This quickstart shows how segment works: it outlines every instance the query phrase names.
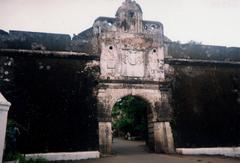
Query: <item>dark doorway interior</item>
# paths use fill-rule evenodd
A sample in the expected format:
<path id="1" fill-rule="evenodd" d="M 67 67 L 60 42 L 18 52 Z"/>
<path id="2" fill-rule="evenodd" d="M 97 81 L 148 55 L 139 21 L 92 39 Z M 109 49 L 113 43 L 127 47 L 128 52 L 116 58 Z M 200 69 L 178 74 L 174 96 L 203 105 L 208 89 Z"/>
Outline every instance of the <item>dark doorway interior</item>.
<path id="1" fill-rule="evenodd" d="M 152 150 L 151 146 L 153 137 L 152 128 L 152 116 L 149 105 L 146 101 L 139 97 L 133 96 L 127 96 L 118 100 L 118 101 L 114 106 L 112 110 L 112 116 L 113 138 L 113 151 L 117 152 L 119 148 L 119 152 L 124 151 L 124 153 L 128 152 L 120 149 L 125 149 L 124 147 L 128 146 L 131 144 L 133 145 L 130 147 L 136 147 L 136 145 L 140 146 L 144 146 L 144 141 L 146 146 L 150 147 L 145 149 L 151 149 Z M 130 151 L 134 151 L 136 150 L 132 150 Z M 139 150 L 135 151 L 139 152 Z"/>

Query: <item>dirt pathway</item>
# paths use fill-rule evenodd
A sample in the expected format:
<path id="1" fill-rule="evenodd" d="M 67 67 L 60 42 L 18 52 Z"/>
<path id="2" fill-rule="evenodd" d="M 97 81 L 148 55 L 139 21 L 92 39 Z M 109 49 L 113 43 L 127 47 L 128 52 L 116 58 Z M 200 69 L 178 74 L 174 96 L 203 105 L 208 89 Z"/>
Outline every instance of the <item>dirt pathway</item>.
<path id="1" fill-rule="evenodd" d="M 71 161 L 74 163 L 240 163 L 240 160 L 218 157 L 196 156 L 192 156 L 170 155 L 166 155 L 160 154 L 148 153 L 145 147 L 145 143 L 140 141 L 128 141 L 119 139 L 115 139 L 113 143 L 113 156 L 111 156 L 99 159 L 93 160 Z M 60 162 L 63 163 L 65 162 Z"/>

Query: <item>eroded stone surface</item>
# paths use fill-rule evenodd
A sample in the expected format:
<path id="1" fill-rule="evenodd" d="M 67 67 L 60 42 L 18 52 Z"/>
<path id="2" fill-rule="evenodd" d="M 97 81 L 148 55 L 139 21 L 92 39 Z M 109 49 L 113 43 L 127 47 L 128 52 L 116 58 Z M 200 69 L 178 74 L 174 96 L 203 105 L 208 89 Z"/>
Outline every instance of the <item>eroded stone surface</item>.
<path id="1" fill-rule="evenodd" d="M 148 122 L 149 134 L 149 145 L 153 147 L 156 152 L 159 152 L 160 147 L 165 152 L 173 152 L 173 141 L 172 134 L 163 132 L 167 129 L 171 130 L 170 125 L 165 126 L 165 121 L 169 121 L 171 116 L 170 97 L 170 91 L 167 86 L 167 81 L 164 74 L 171 74 L 172 70 L 169 65 L 164 63 L 164 58 L 166 50 L 164 44 L 163 27 L 160 22 L 142 21 L 142 11 L 139 5 L 134 1 L 126 0 L 119 8 L 116 14 L 116 18 L 98 18 L 93 25 L 93 29 L 98 38 L 101 56 L 100 57 L 100 80 L 98 96 L 98 105 L 99 121 L 103 123 L 112 122 L 111 113 L 113 107 L 117 101 L 126 96 L 136 96 L 141 98 L 149 104 Z M 160 129 L 156 128 L 155 122 L 163 122 L 164 126 Z M 105 135 L 100 127 L 100 140 L 105 140 Z M 163 148 L 164 144 L 168 144 L 172 141 L 172 145 Z M 163 138 L 156 133 L 160 133 L 164 136 Z M 160 85 L 163 85 L 164 89 L 160 89 Z M 109 143 L 106 147 L 112 147 Z M 105 148 L 100 152 L 106 152 Z M 100 150 L 102 145 L 100 144 Z"/>
<path id="2" fill-rule="evenodd" d="M 101 79 L 122 79 L 133 78 L 143 80 L 163 81 L 165 76 L 164 75 L 164 63 L 163 28 L 162 24 L 159 22 L 147 22 L 142 20 L 142 11 L 139 5 L 134 1 L 125 1 L 122 5 L 118 10 L 116 14 L 116 18 L 112 19 L 104 18 L 96 20 L 93 26 L 95 33 L 99 38 L 101 53 L 100 65 L 101 69 Z"/>

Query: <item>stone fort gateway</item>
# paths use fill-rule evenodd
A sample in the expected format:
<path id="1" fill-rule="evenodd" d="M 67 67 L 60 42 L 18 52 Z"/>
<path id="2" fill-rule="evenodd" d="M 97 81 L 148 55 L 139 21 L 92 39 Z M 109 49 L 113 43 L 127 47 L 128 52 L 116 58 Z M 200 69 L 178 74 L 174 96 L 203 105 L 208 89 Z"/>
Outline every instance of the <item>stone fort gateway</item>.
<path id="1" fill-rule="evenodd" d="M 147 117 L 148 127 L 148 147 L 157 153 L 174 153 L 177 147 L 233 146 L 239 146 L 240 126 L 239 128 L 240 110 L 240 49 L 235 47 L 212 46 L 195 43 L 183 44 L 171 41 L 164 33 L 163 23 L 143 20 L 143 13 L 139 4 L 131 0 L 126 0 L 118 9 L 114 18 L 110 17 L 100 17 L 95 20 L 93 26 L 72 38 L 69 35 L 18 31 L 0 31 L 0 91 L 9 102 L 0 101 L 1 131 L 5 129 L 6 124 L 7 106 L 11 106 L 9 112 L 9 119 L 13 119 L 19 124 L 21 132 L 18 145 L 19 150 L 25 153 L 77 151 L 98 150 L 103 154 L 110 154 L 112 150 L 112 109 L 119 99 L 128 96 L 135 96 L 148 103 Z M 5 135 L 1 135 L 1 142 L 4 142 Z"/>

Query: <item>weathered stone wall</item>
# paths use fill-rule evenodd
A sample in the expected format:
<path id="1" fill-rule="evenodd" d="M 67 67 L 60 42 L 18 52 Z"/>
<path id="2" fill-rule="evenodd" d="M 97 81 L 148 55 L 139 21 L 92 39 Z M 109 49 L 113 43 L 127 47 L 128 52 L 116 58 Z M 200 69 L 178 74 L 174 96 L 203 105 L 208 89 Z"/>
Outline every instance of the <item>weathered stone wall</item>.
<path id="1" fill-rule="evenodd" d="M 3 49 L 19 49 L 38 50 L 43 50 L 60 51 L 64 51 L 71 50 L 70 47 L 71 39 L 70 35 L 61 34 L 45 33 L 35 32 L 15 31 L 9 31 L 9 33 L 5 32 L 1 32 L 0 35 L 0 48 Z"/>
<path id="2" fill-rule="evenodd" d="M 144 36 L 136 34 L 116 33 L 108 33 L 102 37 L 104 37 L 101 44 L 102 49 L 101 58 L 101 78 L 104 79 L 127 80 L 130 78 L 136 78 L 139 80 L 163 81 L 165 77 L 163 72 L 164 68 L 164 62 L 163 64 L 164 54 L 164 48 L 159 42 L 155 40 L 150 36 Z"/>
<path id="3" fill-rule="evenodd" d="M 239 138 L 240 136 L 240 72 L 238 67 L 229 68 L 231 67 L 213 66 L 198 66 L 174 65 L 175 70 L 174 79 L 172 83 L 172 91 L 173 99 L 172 104 L 174 112 L 173 120 L 172 122 L 176 146 L 177 147 L 205 147 L 228 146 L 239 146 L 240 144 Z"/>
<path id="4" fill-rule="evenodd" d="M 140 97 L 148 102 L 150 106 L 153 116 L 152 121 L 157 121 L 157 114 L 158 114 L 154 108 L 156 107 L 155 104 L 160 101 L 161 101 L 161 93 L 159 89 L 158 85 L 153 85 L 133 84 L 135 85 L 129 84 L 130 85 L 122 84 L 117 84 L 111 83 L 113 84 L 108 84 L 104 86 L 104 84 L 100 87 L 98 95 L 99 103 L 100 107 L 98 108 L 100 109 L 102 114 L 99 115 L 100 121 L 111 121 L 112 117 L 111 116 L 112 109 L 115 104 L 118 100 L 122 98 L 130 95 Z"/>
<path id="5" fill-rule="evenodd" d="M 101 50 L 100 66 L 101 70 L 101 79 L 116 80 L 129 80 L 129 78 L 135 78 L 139 80 L 159 81 L 163 81 L 165 77 L 164 74 L 164 65 L 163 61 L 164 57 L 163 34 L 163 25 L 159 22 L 147 22 L 142 20 L 142 14 L 141 10 L 137 4 L 133 1 L 125 2 L 118 10 L 115 19 L 111 18 L 99 18 L 95 21 L 94 26 L 95 35 L 98 35 L 99 47 Z M 143 28 L 143 24 L 145 25 Z"/>
<path id="6" fill-rule="evenodd" d="M 240 48 L 236 47 L 213 46 L 207 45 L 203 45 L 195 43 L 186 44 L 182 44 L 174 42 L 167 44 L 168 50 L 168 54 L 167 52 L 165 58 L 184 59 L 189 59 L 200 60 L 213 61 L 211 60 L 220 61 L 232 61 L 239 62 L 240 60 Z"/>
<path id="7" fill-rule="evenodd" d="M 96 92 L 97 78 L 99 74 L 99 67 L 98 62 L 88 61 L 83 59 L 59 58 L 54 58 L 19 56 L 17 55 L 12 57 L 4 56 L 0 56 L 0 90 L 5 97 L 12 103 L 9 114 L 9 119 L 15 120 L 20 131 L 20 135 L 17 139 L 17 148 L 20 152 L 25 153 L 52 152 L 82 151 L 93 150 L 98 150 L 98 125 L 97 121 Z M 11 137 L 8 137 L 7 141 L 10 141 Z"/>
<path id="8" fill-rule="evenodd" d="M 20 124 L 24 124 L 22 130 L 19 147 L 34 152 L 42 151 L 47 146 L 49 151 L 56 151 L 56 148 L 66 150 L 86 150 L 89 146 L 82 145 L 82 143 L 94 140 L 90 135 L 96 132 L 96 126 L 87 131 L 85 137 L 81 131 L 87 128 L 82 129 L 77 126 L 67 126 L 76 122 L 78 118 L 77 115 L 81 117 L 80 125 L 86 126 L 89 124 L 94 124 L 91 118 L 85 121 L 86 125 L 82 124 L 84 121 L 82 115 L 88 112 L 93 118 L 95 106 L 89 106 L 89 103 L 94 104 L 90 100 L 95 97 L 92 93 L 92 89 L 87 89 L 88 84 L 92 82 L 92 78 L 84 69 L 86 62 L 73 59 L 49 59 L 30 57 L 1 57 L 1 91 L 13 105 L 10 111 L 10 118 L 16 119 Z M 200 66 L 172 65 L 174 69 L 174 79 L 172 83 L 173 97 L 172 105 L 174 110 L 174 117 L 173 122 L 175 139 L 177 147 L 223 146 L 239 145 L 239 104 L 239 86 L 240 80 L 239 68 L 235 68 L 212 66 L 208 67 L 204 66 Z M 62 134 L 71 135 L 71 138 L 66 136 L 68 140 L 59 143 L 62 139 L 57 140 L 54 138 L 57 133 Z M 39 136 L 39 131 L 45 133 L 37 142 L 34 137 Z M 69 144 L 68 148 L 62 147 L 59 148 L 59 144 Z M 131 89 L 127 88 L 128 93 L 126 95 L 132 94 Z M 150 97 L 146 94 L 142 94 L 146 99 Z M 123 95 L 113 91 L 121 98 Z M 164 108 L 161 106 L 166 104 L 161 104 L 158 109 Z M 51 140 L 54 144 L 48 144 Z M 31 143 L 31 147 L 25 145 Z M 75 145 L 81 145 L 80 149 Z M 76 138 L 79 133 L 81 137 Z M 73 108 L 79 106 L 77 110 Z M 69 114 L 67 119 L 66 112 Z M 93 83 L 93 87 L 97 86 Z M 127 86 L 126 82 L 123 86 Z M 58 126 L 62 126 L 61 130 Z M 24 125 L 31 125 L 27 127 Z M 38 125 L 39 121 L 41 125 Z"/>
<path id="9" fill-rule="evenodd" d="M 172 42 L 164 35 L 163 26 L 160 22 L 146 21 L 142 20 L 142 10 L 136 2 L 131 0 L 126 0 L 118 10 L 115 18 L 101 17 L 97 18 L 92 27 L 72 38 L 68 35 L 15 31 L 5 32 L 0 30 L 0 90 L 12 104 L 10 111 L 10 118 L 15 119 L 20 125 L 21 133 L 18 146 L 21 152 L 76 151 L 98 149 L 98 140 L 106 152 L 111 152 L 111 135 L 106 128 L 111 128 L 111 109 L 118 99 L 128 95 L 140 96 L 151 104 L 153 124 L 152 123 L 155 150 L 169 152 L 174 143 L 170 139 L 172 134 L 169 122 L 171 119 L 173 107 L 173 116 L 172 123 L 177 147 L 226 146 L 239 145 L 239 114 L 239 95 L 239 82 L 240 48 L 231 48 L 216 46 L 207 46 L 194 43 L 182 44 Z M 100 58 L 100 62 L 95 62 L 95 67 L 89 61 Z M 98 139 L 98 133 L 103 136 Z M 96 132 L 99 126 L 100 132 Z M 171 84 L 172 92 L 169 88 Z"/>
<path id="10" fill-rule="evenodd" d="M 240 109 L 240 72 L 239 74 L 240 48 L 231 47 L 231 48 L 216 46 L 211 46 L 193 43 L 187 44 L 171 43 L 167 44 L 168 49 L 164 60 L 172 66 L 175 72 L 172 76 L 172 105 L 174 112 L 173 121 L 172 121 L 174 132 L 176 147 L 203 147 L 226 146 L 239 146 L 240 144 L 238 137 L 240 136 L 239 128 L 240 129 L 239 121 Z"/>

